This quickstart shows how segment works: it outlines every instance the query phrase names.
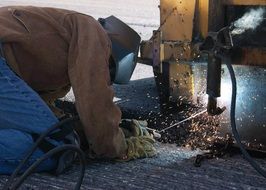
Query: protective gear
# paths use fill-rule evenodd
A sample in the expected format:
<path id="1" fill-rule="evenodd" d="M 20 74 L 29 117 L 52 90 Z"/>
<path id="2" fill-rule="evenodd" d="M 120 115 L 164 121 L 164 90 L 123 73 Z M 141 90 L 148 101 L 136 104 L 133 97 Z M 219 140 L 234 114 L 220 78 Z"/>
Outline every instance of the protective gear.
<path id="1" fill-rule="evenodd" d="M 150 136 L 142 136 L 134 137 L 135 136 L 126 139 L 126 140 L 128 147 L 128 149 L 126 155 L 121 159 L 118 161 L 128 161 L 141 158 L 145 158 L 152 157 L 156 155 L 156 150 L 154 146 L 155 140 Z"/>
<path id="2" fill-rule="evenodd" d="M 136 65 L 138 52 L 141 39 L 139 35 L 131 28 L 126 24 L 114 16 L 109 17 L 104 19 L 99 19 L 99 21 L 108 34 L 110 39 L 112 43 L 112 57 L 110 62 L 114 61 L 115 71 L 113 79 L 113 82 L 117 84 L 127 84 L 131 77 Z M 113 65 L 111 62 L 109 65 Z"/>
<path id="3" fill-rule="evenodd" d="M 96 20 L 89 16 L 72 11 L 53 8 L 49 8 L 10 6 L 12 7 L 0 7 L 0 39 L 3 43 L 4 53 L 7 61 L 11 69 L 36 92 L 47 100 L 60 98 L 66 94 L 71 84 L 75 98 L 75 104 L 88 142 L 95 153 L 103 157 L 112 158 L 116 158 L 126 153 L 127 147 L 124 135 L 119 126 L 121 118 L 121 113 L 118 107 L 113 101 L 114 92 L 111 86 L 108 61 L 111 54 L 111 41 L 102 26 Z"/>
<path id="4" fill-rule="evenodd" d="M 148 124 L 147 121 L 138 120 L 132 119 L 134 120 L 125 119 L 121 121 L 120 126 L 125 135 L 128 148 L 127 152 L 124 158 L 122 158 L 122 161 L 128 161 L 134 159 L 150 157 L 152 157 L 156 154 L 154 146 L 155 141 L 153 137 L 151 136 L 146 128 Z"/>
<path id="5" fill-rule="evenodd" d="M 137 120 L 133 119 L 134 120 L 127 119 L 123 119 L 119 125 L 121 129 L 122 129 L 124 133 L 126 138 L 132 137 L 145 136 L 151 136 L 146 128 L 148 124 L 147 121 L 139 120 Z"/>

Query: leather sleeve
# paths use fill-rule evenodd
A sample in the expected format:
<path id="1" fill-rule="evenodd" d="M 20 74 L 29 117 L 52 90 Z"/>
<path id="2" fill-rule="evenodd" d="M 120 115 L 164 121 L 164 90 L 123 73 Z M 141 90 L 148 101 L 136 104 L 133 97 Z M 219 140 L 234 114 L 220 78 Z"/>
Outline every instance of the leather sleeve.
<path id="1" fill-rule="evenodd" d="M 99 23 L 91 17 L 80 14 L 70 14 L 65 19 L 65 24 L 67 28 L 71 30 L 71 40 L 69 46 L 69 50 L 68 69 L 70 81 L 75 97 L 77 109 L 82 122 L 87 139 L 93 150 L 97 155 L 111 158 L 120 157 L 124 155 L 127 149 L 124 135 L 119 126 L 121 115 L 120 109 L 113 103 L 114 92 L 110 85 L 110 77 L 108 64 L 111 48 L 111 43 L 106 33 Z"/>

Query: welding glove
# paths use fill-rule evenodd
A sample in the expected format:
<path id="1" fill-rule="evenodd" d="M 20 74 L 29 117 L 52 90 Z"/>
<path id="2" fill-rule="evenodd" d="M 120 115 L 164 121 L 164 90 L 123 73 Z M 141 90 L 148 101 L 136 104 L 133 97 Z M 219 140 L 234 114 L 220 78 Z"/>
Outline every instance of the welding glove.
<path id="1" fill-rule="evenodd" d="M 145 136 L 150 136 L 150 135 L 147 129 L 147 125 L 148 125 L 147 121 L 138 120 L 132 119 L 133 120 L 127 119 L 123 119 L 119 125 L 122 130 L 123 131 L 126 138 L 132 137 Z"/>
<path id="2" fill-rule="evenodd" d="M 139 120 L 131 119 L 133 120 L 127 119 L 123 119 L 120 124 L 120 128 L 121 128 L 125 136 L 128 149 L 126 154 L 124 158 L 123 158 L 118 161 L 127 161 L 136 159 L 141 158 L 153 157 L 156 153 L 156 151 L 154 147 L 155 140 L 154 139 L 150 134 L 147 129 L 147 125 L 148 125 L 147 121 Z"/>
<path id="3" fill-rule="evenodd" d="M 127 154 L 121 159 L 118 160 L 120 161 L 128 161 L 141 158 L 145 158 L 152 157 L 156 155 L 156 151 L 154 146 L 155 140 L 150 136 L 133 136 L 129 138 L 126 138 L 126 142 L 128 147 Z"/>

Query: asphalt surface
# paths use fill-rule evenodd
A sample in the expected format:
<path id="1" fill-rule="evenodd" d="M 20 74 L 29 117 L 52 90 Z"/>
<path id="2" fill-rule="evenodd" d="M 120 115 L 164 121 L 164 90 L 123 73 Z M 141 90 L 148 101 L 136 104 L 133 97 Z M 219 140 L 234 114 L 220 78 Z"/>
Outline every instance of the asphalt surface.
<path id="1" fill-rule="evenodd" d="M 138 160 L 128 163 L 90 162 L 87 167 L 86 171 L 85 180 L 82 189 L 266 189 L 266 183 L 264 179 L 255 172 L 241 156 L 228 157 L 203 161 L 203 166 L 199 168 L 193 167 L 194 157 L 202 151 L 197 149 L 193 150 L 186 148 L 177 147 L 176 144 L 166 144 L 156 143 L 158 153 L 156 157 L 151 159 Z M 114 15 L 123 20 L 137 31 L 141 36 L 145 40 L 150 39 L 152 31 L 159 27 L 159 10 L 158 8 L 159 0 L 146 0 L 142 1 L 128 0 L 58 0 L 54 1 L 50 0 L 43 1 L 33 0 L 0 0 L 0 6 L 17 5 L 30 5 L 56 7 L 75 10 L 87 14 L 91 15 L 96 18 Z M 160 115 L 159 105 L 159 101 L 153 74 L 153 69 L 149 66 L 138 64 L 128 85 L 114 85 L 116 95 L 115 102 L 120 106 L 126 117 L 139 117 L 143 116 L 148 117 L 152 115 L 156 116 Z M 56 177 L 46 174 L 36 174 L 26 181 L 22 189 L 73 189 L 78 172 L 77 166 L 61 176 Z M 74 95 L 70 92 L 65 99 L 74 101 Z M 7 178 L 5 177 L 0 177 L 0 190 Z M 261 165 L 265 166 L 266 161 L 262 159 L 257 159 Z M 179 131 L 181 136 L 185 131 Z M 172 122 L 163 122 L 168 125 Z M 177 121 L 183 118 L 175 118 Z M 171 118 L 176 117 L 172 115 Z"/>

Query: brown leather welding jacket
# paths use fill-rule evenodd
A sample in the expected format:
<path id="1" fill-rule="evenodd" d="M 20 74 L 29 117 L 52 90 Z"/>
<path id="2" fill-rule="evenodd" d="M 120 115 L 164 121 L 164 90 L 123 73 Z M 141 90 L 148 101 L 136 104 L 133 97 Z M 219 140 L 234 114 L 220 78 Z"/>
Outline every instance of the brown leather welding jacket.
<path id="1" fill-rule="evenodd" d="M 112 158 L 123 156 L 127 148 L 123 132 L 119 127 L 119 123 L 121 118 L 121 113 L 119 109 L 113 102 L 114 92 L 110 85 L 109 64 L 109 59 L 111 51 L 111 44 L 107 34 L 98 22 L 90 16 L 72 11 L 52 8 L 26 7 L 15 7 L 4 7 L 0 8 L 0 39 L 3 43 L 4 50 L 4 54 L 9 65 L 31 88 L 45 96 L 44 92 L 48 92 L 45 99 L 54 98 L 58 98 L 64 96 L 72 85 L 75 97 L 77 110 L 84 128 L 87 139 L 93 150 L 97 155 Z"/>

